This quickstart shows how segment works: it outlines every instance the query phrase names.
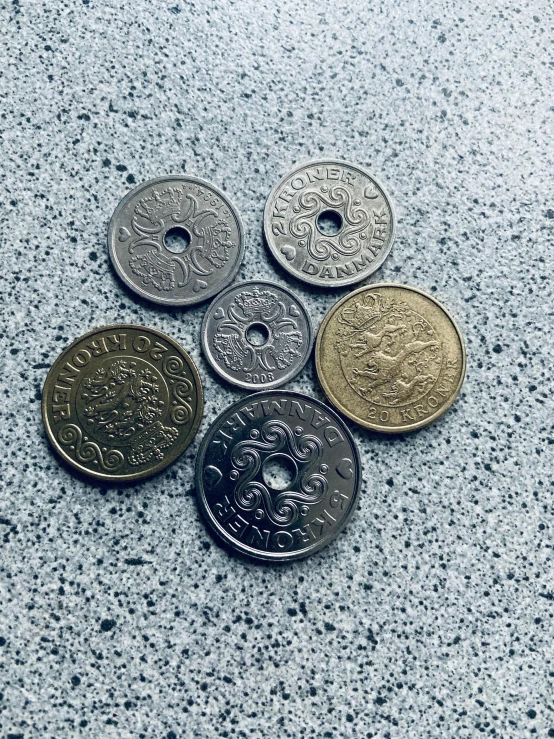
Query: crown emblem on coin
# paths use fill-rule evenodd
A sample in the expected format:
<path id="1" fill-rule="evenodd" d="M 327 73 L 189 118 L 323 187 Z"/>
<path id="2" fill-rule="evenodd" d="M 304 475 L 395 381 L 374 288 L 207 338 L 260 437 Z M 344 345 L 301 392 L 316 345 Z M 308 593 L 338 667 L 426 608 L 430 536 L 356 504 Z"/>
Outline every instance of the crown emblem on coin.
<path id="1" fill-rule="evenodd" d="M 250 315 L 254 313 L 259 312 L 264 314 L 271 310 L 277 302 L 277 296 L 270 291 L 260 290 L 256 285 L 251 292 L 244 292 L 240 294 L 235 298 L 235 302 L 241 307 L 245 315 Z"/>
<path id="2" fill-rule="evenodd" d="M 153 223 L 157 222 L 162 218 L 174 214 L 180 210 L 184 194 L 182 188 L 169 187 L 163 190 L 152 189 L 149 195 L 141 199 L 135 208 L 135 213 L 140 216 L 147 219 Z"/>
<path id="3" fill-rule="evenodd" d="M 368 293 L 360 301 L 356 301 L 353 306 L 344 309 L 341 313 L 339 319 L 340 323 L 347 324 L 355 330 L 358 330 L 366 327 L 377 321 L 383 314 L 390 309 L 381 295 Z"/>

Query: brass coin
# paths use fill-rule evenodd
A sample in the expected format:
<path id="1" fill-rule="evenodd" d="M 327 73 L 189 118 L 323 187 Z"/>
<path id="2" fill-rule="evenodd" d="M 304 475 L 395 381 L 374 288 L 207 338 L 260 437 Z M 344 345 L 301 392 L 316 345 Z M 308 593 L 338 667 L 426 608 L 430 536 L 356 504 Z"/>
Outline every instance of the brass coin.
<path id="1" fill-rule="evenodd" d="M 203 398 L 201 382 L 196 368 L 190 357 L 174 340 L 157 330 L 133 325 L 111 325 L 91 331 L 74 341 L 55 361 L 45 381 L 42 399 L 43 422 L 50 442 L 63 459 L 79 471 L 98 479 L 117 482 L 142 479 L 158 472 L 173 462 L 188 446 L 196 434 L 203 412 Z"/>
<path id="2" fill-rule="evenodd" d="M 342 413 L 366 428 L 384 433 L 400 433 L 418 429 L 434 421 L 450 407 L 458 395 L 465 376 L 466 357 L 463 339 L 454 319 L 437 300 L 416 288 L 393 284 L 378 284 L 363 287 L 349 294 L 332 307 L 321 324 L 316 341 L 316 366 L 319 379 L 328 398 Z"/>

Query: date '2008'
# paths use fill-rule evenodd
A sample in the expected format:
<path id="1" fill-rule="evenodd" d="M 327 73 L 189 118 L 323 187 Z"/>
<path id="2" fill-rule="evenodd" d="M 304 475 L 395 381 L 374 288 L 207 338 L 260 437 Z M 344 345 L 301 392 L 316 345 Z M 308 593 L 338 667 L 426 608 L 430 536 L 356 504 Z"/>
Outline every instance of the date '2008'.
<path id="1" fill-rule="evenodd" d="M 246 373 L 245 378 L 246 382 L 259 383 L 271 382 L 275 379 L 274 374 L 270 372 L 271 373 Z"/>

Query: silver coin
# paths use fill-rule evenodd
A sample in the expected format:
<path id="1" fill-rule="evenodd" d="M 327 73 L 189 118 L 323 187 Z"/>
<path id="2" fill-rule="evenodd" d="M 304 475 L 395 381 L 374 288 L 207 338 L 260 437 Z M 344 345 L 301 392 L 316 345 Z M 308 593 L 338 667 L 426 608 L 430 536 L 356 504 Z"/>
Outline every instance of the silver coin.
<path id="1" fill-rule="evenodd" d="M 321 160 L 298 166 L 280 180 L 269 195 L 264 211 L 264 229 L 267 242 L 274 256 L 285 269 L 297 278 L 312 284 L 333 288 L 353 284 L 366 278 L 379 268 L 390 252 L 395 234 L 395 215 L 391 201 L 385 189 L 374 176 L 360 167 L 338 160 Z"/>
<path id="2" fill-rule="evenodd" d="M 286 561 L 305 557 L 324 547 L 344 528 L 356 507 L 361 483 L 361 463 L 355 443 L 347 427 L 333 410 L 319 401 L 300 393 L 281 391 L 265 391 L 236 402 L 220 415 L 212 425 L 203 440 L 196 460 L 196 486 L 199 505 L 209 525 L 216 535 L 237 551 L 259 560 Z"/>
<path id="3" fill-rule="evenodd" d="M 243 228 L 238 213 L 225 194 L 212 184 L 196 177 L 176 175 L 155 178 L 138 186 L 125 196 L 116 209 L 109 224 L 108 243 L 110 256 L 117 273 L 128 286 L 142 297 L 157 303 L 174 306 L 192 305 L 212 297 L 233 280 L 242 260 L 244 249 Z"/>
<path id="4" fill-rule="evenodd" d="M 213 368 L 228 381 L 243 388 L 254 390 L 268 389 L 278 387 L 297 375 L 306 363 L 313 345 L 313 332 L 308 312 L 302 303 L 290 290 L 270 281 L 245 281 L 230 286 L 216 297 L 205 314 L 201 334 L 203 351 Z"/>

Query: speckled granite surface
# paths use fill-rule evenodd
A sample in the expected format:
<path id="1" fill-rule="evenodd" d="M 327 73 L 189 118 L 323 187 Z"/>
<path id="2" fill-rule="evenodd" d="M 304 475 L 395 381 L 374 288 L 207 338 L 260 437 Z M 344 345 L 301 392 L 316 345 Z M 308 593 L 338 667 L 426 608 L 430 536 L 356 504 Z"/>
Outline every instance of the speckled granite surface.
<path id="1" fill-rule="evenodd" d="M 546 0 L 516 4 L 475 2 L 233 2 L 132 2 L 0 0 L 1 251 L 2 477 L 0 504 L 0 737 L 162 737 L 393 737 L 554 736 L 552 437 L 552 132 L 551 8 Z M 314 292 L 278 273 L 261 240 L 264 197 L 292 163 L 323 154 L 359 162 L 383 180 L 394 198 L 399 218 L 394 252 L 372 281 L 399 281 L 431 291 L 456 315 L 468 342 L 468 376 L 458 403 L 441 421 L 414 435 L 385 439 L 354 429 L 366 469 L 360 509 L 339 540 L 311 559 L 287 567 L 262 567 L 233 558 L 212 541 L 197 513 L 191 472 L 198 441 L 215 415 L 241 394 L 217 379 L 201 356 L 198 331 L 206 305 L 187 311 L 157 309 L 127 292 L 110 269 L 105 241 L 107 223 L 118 201 L 135 182 L 169 172 L 188 172 L 211 180 L 231 196 L 244 218 L 248 250 L 239 278 L 270 277 L 292 284 L 309 305 L 316 324 L 341 293 Z M 42 430 L 39 398 L 48 368 L 61 349 L 82 332 L 109 322 L 140 322 L 166 331 L 190 350 L 206 383 L 206 413 L 197 442 L 166 473 L 133 488 L 105 489 L 73 477 L 51 453 Z M 311 362 L 290 387 L 320 395 Z"/>

